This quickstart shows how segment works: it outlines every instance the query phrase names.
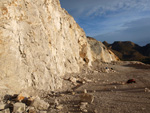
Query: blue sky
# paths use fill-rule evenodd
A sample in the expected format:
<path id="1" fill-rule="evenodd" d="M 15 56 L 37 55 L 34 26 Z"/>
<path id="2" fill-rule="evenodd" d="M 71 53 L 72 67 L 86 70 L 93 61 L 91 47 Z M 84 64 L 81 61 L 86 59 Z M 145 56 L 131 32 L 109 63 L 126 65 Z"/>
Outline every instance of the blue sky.
<path id="1" fill-rule="evenodd" d="M 144 45 L 148 43 L 150 43 L 150 0 L 60 0 L 61 6 L 67 10 L 75 19 L 78 24 L 83 28 L 86 33 L 87 36 L 90 36 L 95 38 L 100 41 L 106 41 L 110 43 L 114 42 L 115 41 L 132 41 L 140 45 Z"/>

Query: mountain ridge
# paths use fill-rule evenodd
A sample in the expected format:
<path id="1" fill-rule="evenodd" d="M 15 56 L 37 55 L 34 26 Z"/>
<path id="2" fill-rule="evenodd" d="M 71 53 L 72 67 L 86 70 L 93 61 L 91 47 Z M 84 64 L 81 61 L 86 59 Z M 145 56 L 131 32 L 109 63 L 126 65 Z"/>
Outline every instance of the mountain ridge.
<path id="1" fill-rule="evenodd" d="M 115 41 L 114 43 L 110 44 L 105 41 L 102 43 L 108 48 L 114 52 L 121 60 L 123 60 L 127 61 L 127 60 L 131 61 L 135 60 L 136 61 L 141 61 L 145 63 L 150 63 L 149 61 L 150 57 L 150 45 L 149 43 L 144 46 L 141 46 L 130 41 Z"/>

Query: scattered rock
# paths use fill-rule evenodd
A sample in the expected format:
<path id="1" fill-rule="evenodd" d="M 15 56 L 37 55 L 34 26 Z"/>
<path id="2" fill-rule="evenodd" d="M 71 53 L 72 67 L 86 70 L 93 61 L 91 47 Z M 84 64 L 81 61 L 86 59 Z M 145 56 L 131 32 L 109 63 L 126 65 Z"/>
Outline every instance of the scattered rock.
<path id="1" fill-rule="evenodd" d="M 63 109 L 63 105 L 60 105 L 56 106 L 56 109 L 60 110 Z"/>
<path id="2" fill-rule="evenodd" d="M 77 80 L 75 77 L 70 77 L 69 79 L 75 86 L 77 83 L 76 84 Z"/>
<path id="3" fill-rule="evenodd" d="M 75 95 L 77 93 L 73 92 L 72 91 L 72 95 Z"/>
<path id="4" fill-rule="evenodd" d="M 149 88 L 145 88 L 145 92 L 150 92 L 150 89 Z"/>
<path id="5" fill-rule="evenodd" d="M 88 102 L 81 102 L 80 108 L 83 112 L 87 112 L 86 108 L 88 104 Z"/>
<path id="6" fill-rule="evenodd" d="M 80 95 L 80 100 L 81 102 L 85 102 L 92 103 L 94 99 L 93 95 L 86 93 Z"/>
<path id="7" fill-rule="evenodd" d="M 56 99 L 55 98 L 54 103 L 57 107 L 59 104 L 58 100 Z"/>
<path id="8" fill-rule="evenodd" d="M 93 81 L 92 80 L 85 78 L 84 79 L 85 81 L 89 83 Z"/>
<path id="9" fill-rule="evenodd" d="M 35 99 L 34 100 L 31 105 L 37 109 L 40 110 L 47 110 L 49 108 L 49 104 L 43 100 L 42 100 L 38 97 Z"/>
<path id="10" fill-rule="evenodd" d="M 145 110 L 145 108 L 142 108 L 142 110 Z"/>
<path id="11" fill-rule="evenodd" d="M 88 90 L 84 89 L 84 93 L 87 93 L 87 91 Z"/>
<path id="12" fill-rule="evenodd" d="M 117 87 L 115 86 L 112 87 L 115 89 L 117 89 Z"/>
<path id="13" fill-rule="evenodd" d="M 29 107 L 25 110 L 29 113 L 36 113 L 36 111 L 34 107 Z"/>
<path id="14" fill-rule="evenodd" d="M 98 72 L 99 71 L 95 71 L 93 72 L 97 74 Z"/>
<path id="15" fill-rule="evenodd" d="M 93 93 L 97 92 L 95 91 L 97 90 L 93 90 Z"/>
<path id="16" fill-rule="evenodd" d="M 14 104 L 13 112 L 16 113 L 21 113 L 25 112 L 26 108 L 25 110 L 26 107 L 24 103 L 22 103 L 18 102 Z"/>
<path id="17" fill-rule="evenodd" d="M 7 105 L 3 104 L 0 103 L 0 110 L 6 109 L 5 108 L 5 106 Z"/>

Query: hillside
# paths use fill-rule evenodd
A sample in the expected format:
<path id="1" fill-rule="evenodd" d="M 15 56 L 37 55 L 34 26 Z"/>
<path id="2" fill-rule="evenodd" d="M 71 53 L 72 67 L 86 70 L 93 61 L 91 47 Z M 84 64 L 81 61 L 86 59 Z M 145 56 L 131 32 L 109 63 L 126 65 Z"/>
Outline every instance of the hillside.
<path id="1" fill-rule="evenodd" d="M 105 41 L 105 42 L 102 43 L 106 46 L 116 54 L 121 60 L 132 61 L 141 61 L 146 63 L 150 63 L 149 61 L 150 59 L 150 44 L 146 44 L 148 45 L 142 47 L 132 42 L 128 41 L 120 42 L 122 41 L 117 41 L 112 44 L 110 44 Z"/>

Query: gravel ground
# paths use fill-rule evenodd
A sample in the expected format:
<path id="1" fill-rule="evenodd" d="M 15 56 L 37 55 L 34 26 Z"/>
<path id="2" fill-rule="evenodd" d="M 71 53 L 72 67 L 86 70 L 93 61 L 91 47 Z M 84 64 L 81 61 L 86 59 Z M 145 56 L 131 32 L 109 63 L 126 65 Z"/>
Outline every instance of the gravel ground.
<path id="1" fill-rule="evenodd" d="M 141 63 L 135 62 L 119 62 L 117 63 L 113 63 L 109 64 L 105 63 L 94 64 L 94 66 L 91 70 L 85 69 L 79 74 L 75 74 L 72 76 L 86 78 L 91 81 L 90 82 L 86 82 L 83 84 L 74 85 L 70 83 L 67 79 L 64 83 L 64 86 L 70 86 L 66 92 L 59 92 L 60 96 L 54 98 L 58 100 L 59 104 L 63 106 L 63 107 L 55 111 L 55 112 L 62 113 L 85 113 L 83 112 L 92 113 L 149 113 L 150 111 L 150 66 Z M 81 109 L 81 98 L 80 96 L 84 94 L 84 89 L 86 89 L 88 94 L 93 96 L 94 97 L 94 101 L 92 103 L 88 103 L 84 109 L 85 110 Z M 136 83 L 128 84 L 125 82 L 129 79 L 133 79 L 137 82 Z M 48 112 L 52 112 L 53 108 Z"/>

